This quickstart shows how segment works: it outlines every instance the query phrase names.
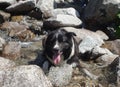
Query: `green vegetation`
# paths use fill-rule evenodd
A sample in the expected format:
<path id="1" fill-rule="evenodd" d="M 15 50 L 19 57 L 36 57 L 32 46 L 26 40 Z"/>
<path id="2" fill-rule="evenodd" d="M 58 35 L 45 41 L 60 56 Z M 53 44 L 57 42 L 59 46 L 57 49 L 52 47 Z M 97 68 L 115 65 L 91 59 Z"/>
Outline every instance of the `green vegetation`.
<path id="1" fill-rule="evenodd" d="M 116 26 L 115 30 L 116 28 L 116 37 L 119 38 L 120 38 L 120 11 L 117 15 Z"/>

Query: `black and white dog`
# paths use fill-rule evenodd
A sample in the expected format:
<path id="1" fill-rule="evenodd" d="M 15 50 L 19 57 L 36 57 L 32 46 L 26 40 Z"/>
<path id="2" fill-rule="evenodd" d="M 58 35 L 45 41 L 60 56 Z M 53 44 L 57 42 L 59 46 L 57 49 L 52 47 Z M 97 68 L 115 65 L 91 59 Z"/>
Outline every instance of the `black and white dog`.
<path id="1" fill-rule="evenodd" d="M 68 32 L 62 29 L 58 29 L 58 30 L 53 31 L 49 34 L 48 34 L 47 38 L 43 41 L 44 52 L 43 53 L 45 57 L 46 57 L 50 64 L 50 65 L 54 65 L 55 66 L 59 65 L 64 61 L 66 61 L 68 63 L 72 63 L 73 60 L 77 60 L 78 58 L 78 46 L 76 41 L 74 37 L 75 35 L 76 37 L 76 34 L 72 32 Z"/>
<path id="2" fill-rule="evenodd" d="M 67 31 L 62 29 L 58 29 L 58 30 L 51 31 L 48 35 L 46 39 L 43 40 L 43 49 L 44 47 L 43 55 L 46 59 L 46 61 L 43 65 L 43 68 L 47 67 L 45 66 L 49 67 L 54 66 L 58 66 L 62 64 L 62 62 L 65 62 L 69 64 L 74 64 L 72 65 L 76 64 L 76 66 L 78 66 L 80 70 L 81 68 L 83 72 L 92 78 L 94 77 L 94 75 L 90 73 L 84 68 L 82 68 L 81 63 L 80 65 L 78 54 L 79 54 L 78 45 L 74 37 L 75 35 L 76 37 L 76 34 L 72 32 L 67 32 Z"/>

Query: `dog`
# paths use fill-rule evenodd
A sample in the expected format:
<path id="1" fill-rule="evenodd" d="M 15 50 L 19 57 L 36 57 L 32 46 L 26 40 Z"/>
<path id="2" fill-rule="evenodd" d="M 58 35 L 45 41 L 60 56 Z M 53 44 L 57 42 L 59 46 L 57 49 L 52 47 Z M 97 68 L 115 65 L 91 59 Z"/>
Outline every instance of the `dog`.
<path id="1" fill-rule="evenodd" d="M 81 70 L 88 76 L 93 79 L 94 77 L 96 80 L 96 76 L 92 74 L 81 65 L 79 61 L 80 60 L 79 57 L 79 53 L 78 44 L 75 38 L 76 34 L 72 32 L 69 32 L 63 29 L 56 29 L 58 30 L 51 31 L 43 41 L 43 55 L 45 59 L 45 61 L 42 67 L 43 67 L 43 69 L 47 70 L 52 66 L 59 66 L 64 62 L 68 64 L 73 65 L 74 68 L 76 66 Z"/>

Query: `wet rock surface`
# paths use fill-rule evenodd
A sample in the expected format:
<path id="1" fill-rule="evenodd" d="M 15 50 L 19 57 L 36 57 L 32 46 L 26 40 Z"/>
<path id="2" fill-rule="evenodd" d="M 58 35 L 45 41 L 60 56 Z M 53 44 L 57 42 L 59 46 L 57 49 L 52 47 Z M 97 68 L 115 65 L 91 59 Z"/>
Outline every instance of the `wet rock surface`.
<path id="1" fill-rule="evenodd" d="M 119 0 L 105 0 L 74 0 L 47 0 L 49 1 L 43 0 L 0 0 L 0 87 L 119 87 L 120 81 L 120 75 L 119 70 L 120 64 L 119 60 L 120 52 L 120 39 L 111 40 L 109 36 L 111 34 L 104 32 L 104 27 L 105 29 L 109 28 L 109 25 L 102 27 L 96 29 L 98 30 L 92 29 L 87 29 L 83 27 L 89 26 L 89 23 L 94 25 L 102 22 L 103 25 L 110 21 L 114 20 L 115 14 L 119 9 Z M 99 77 L 95 80 L 90 78 L 84 73 L 76 67 L 73 68 L 71 65 L 65 64 L 61 66 L 57 67 L 52 66 L 49 71 L 43 73 L 44 69 L 41 69 L 41 65 L 43 64 L 44 58 L 42 55 L 43 49 L 42 45 L 42 41 L 50 31 L 56 29 L 64 29 L 70 32 L 74 32 L 77 36 L 75 37 L 79 45 L 80 63 L 90 72 Z M 114 9 L 114 12 L 110 11 Z"/>

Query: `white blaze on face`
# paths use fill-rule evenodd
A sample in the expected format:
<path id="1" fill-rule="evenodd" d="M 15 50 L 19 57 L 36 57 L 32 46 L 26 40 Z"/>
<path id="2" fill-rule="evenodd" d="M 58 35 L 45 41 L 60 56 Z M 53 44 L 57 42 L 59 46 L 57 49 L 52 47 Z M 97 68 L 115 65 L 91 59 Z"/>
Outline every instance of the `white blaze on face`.
<path id="1" fill-rule="evenodd" d="M 57 40 L 53 48 L 55 49 L 59 49 L 60 48 Z"/>

